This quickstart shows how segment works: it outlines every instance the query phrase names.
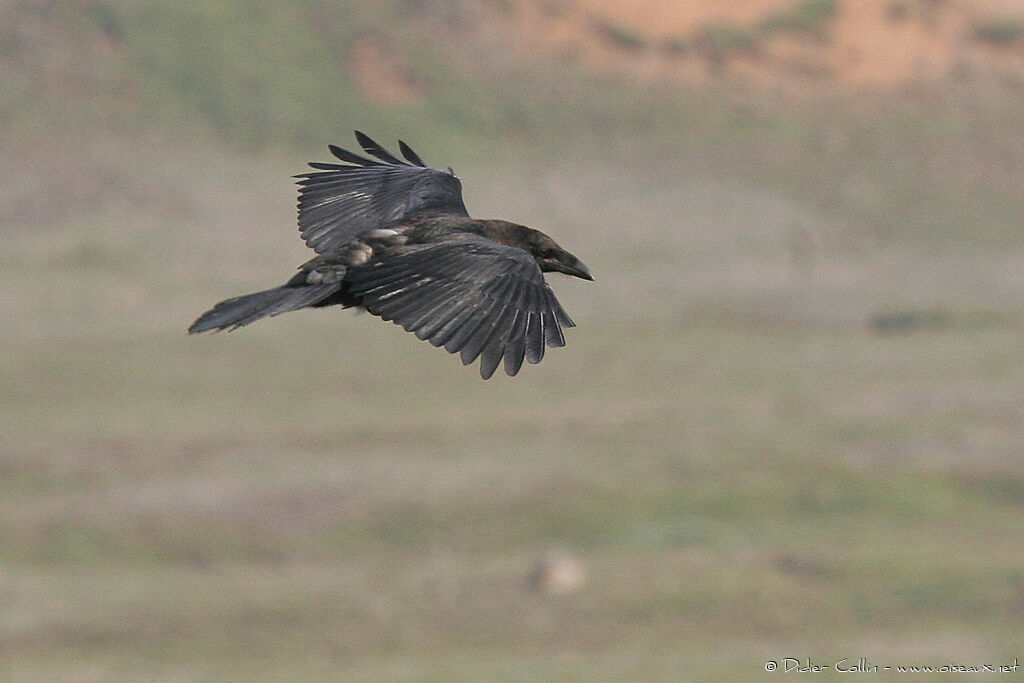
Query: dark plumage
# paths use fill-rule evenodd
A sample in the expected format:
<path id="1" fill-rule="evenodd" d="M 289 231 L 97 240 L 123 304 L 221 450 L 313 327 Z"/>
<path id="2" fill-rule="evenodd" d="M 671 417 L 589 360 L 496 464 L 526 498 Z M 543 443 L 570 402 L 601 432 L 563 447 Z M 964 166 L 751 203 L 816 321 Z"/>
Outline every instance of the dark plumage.
<path id="1" fill-rule="evenodd" d="M 452 353 L 459 353 L 465 365 L 480 357 L 480 376 L 489 378 L 503 359 L 507 375 L 516 375 L 524 361 L 539 363 L 547 346 L 564 347 L 562 328 L 574 326 L 543 277 L 543 272 L 558 271 L 589 280 L 594 279 L 585 265 L 542 232 L 501 220 L 471 219 L 463 203 L 460 179 L 452 172 L 429 168 L 403 141 L 398 144 L 404 160 L 395 157 L 358 130 L 355 137 L 370 159 L 330 145 L 329 149 L 342 163 L 310 163 L 317 171 L 299 175 L 298 223 L 302 239 L 318 254 L 281 287 L 221 301 L 192 324 L 189 333 L 241 327 L 261 318 L 303 308 L 337 305 L 362 308 Z"/>

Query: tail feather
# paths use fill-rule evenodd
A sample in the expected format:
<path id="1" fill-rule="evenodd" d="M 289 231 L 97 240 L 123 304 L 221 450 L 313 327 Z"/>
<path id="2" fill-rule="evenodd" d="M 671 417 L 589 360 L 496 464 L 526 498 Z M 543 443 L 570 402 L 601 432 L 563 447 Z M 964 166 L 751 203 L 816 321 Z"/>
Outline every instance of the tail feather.
<path id="1" fill-rule="evenodd" d="M 197 319 L 188 330 L 190 334 L 212 330 L 235 329 L 265 317 L 273 316 L 312 305 L 338 291 L 341 287 L 341 283 L 326 283 L 322 284 L 298 286 L 285 286 L 228 299 L 217 304 Z"/>

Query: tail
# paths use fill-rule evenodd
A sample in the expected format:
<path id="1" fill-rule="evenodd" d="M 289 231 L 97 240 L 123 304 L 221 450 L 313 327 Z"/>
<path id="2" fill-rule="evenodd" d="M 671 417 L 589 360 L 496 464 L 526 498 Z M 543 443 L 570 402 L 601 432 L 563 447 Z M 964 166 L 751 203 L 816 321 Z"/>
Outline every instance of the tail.
<path id="1" fill-rule="evenodd" d="M 189 334 L 222 329 L 235 329 L 260 319 L 303 308 L 317 303 L 341 289 L 341 283 L 326 283 L 313 285 L 291 286 L 287 285 L 222 301 L 198 318 L 188 329 Z"/>

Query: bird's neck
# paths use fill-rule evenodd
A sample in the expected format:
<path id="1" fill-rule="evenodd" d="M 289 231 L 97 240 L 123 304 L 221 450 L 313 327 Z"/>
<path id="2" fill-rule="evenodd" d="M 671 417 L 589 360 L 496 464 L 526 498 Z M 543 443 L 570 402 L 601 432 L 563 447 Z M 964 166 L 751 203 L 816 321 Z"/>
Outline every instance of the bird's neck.
<path id="1" fill-rule="evenodd" d="M 521 247 L 525 241 L 525 234 L 528 228 L 504 220 L 474 220 L 471 231 L 495 242 L 508 246 Z"/>

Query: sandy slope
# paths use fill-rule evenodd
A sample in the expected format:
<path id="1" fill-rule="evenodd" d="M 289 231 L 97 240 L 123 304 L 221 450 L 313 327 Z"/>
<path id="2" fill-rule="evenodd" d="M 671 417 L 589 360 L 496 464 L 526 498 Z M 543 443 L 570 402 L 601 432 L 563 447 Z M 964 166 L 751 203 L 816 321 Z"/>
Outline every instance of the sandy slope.
<path id="1" fill-rule="evenodd" d="M 578 0 L 571 2 L 520 0 L 506 16 L 520 50 L 541 49 L 577 59 L 591 66 L 652 80 L 702 81 L 717 78 L 737 77 L 761 83 L 827 81 L 858 86 L 892 87 L 915 81 L 940 81 L 979 68 L 994 68 L 1024 76 L 1024 3 L 1001 0 L 839 0 L 731 0 L 727 2 L 660 2 L 656 0 Z M 778 27 L 779 17 L 805 20 L 812 28 Z M 999 36 L 984 35 L 986 27 Z"/>

